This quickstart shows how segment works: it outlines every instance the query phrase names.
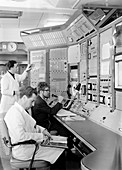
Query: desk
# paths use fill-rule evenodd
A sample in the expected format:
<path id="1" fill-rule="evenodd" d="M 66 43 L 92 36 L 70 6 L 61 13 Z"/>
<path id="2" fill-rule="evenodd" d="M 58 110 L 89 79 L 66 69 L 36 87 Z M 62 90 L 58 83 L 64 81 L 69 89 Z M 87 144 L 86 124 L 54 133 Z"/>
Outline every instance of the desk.
<path id="1" fill-rule="evenodd" d="M 68 121 L 64 122 L 60 117 L 55 116 L 56 119 L 72 133 L 79 139 L 89 147 L 93 152 L 92 152 L 86 156 L 81 160 L 82 168 L 82 170 L 121 170 L 122 168 L 122 162 L 121 158 L 122 150 L 122 137 L 115 133 L 95 123 L 90 120 L 86 119 L 85 121 Z"/>

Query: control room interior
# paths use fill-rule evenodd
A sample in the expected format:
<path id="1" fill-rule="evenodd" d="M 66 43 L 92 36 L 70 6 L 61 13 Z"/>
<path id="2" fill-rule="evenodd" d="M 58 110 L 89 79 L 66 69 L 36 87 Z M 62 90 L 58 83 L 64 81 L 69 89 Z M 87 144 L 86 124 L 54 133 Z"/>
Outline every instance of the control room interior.
<path id="1" fill-rule="evenodd" d="M 46 82 L 50 85 L 50 95 L 49 104 L 52 100 L 52 105 L 56 104 L 58 94 L 64 97 L 64 108 L 59 111 L 55 118 L 62 125 L 72 134 L 72 142 L 74 147 L 70 155 L 67 155 L 66 170 L 122 170 L 122 148 L 121 144 L 122 140 L 122 70 L 122 0 L 0 0 L 0 82 L 2 77 L 7 72 L 6 65 L 7 61 L 12 60 L 16 60 L 19 64 L 19 75 L 23 72 L 27 66 L 27 64 L 32 64 L 32 69 L 29 75 L 24 81 L 20 83 L 20 86 L 29 85 L 36 88 L 39 81 Z M 0 170 L 12 170 L 8 156 L 5 155 L 2 142 L 0 138 Z M 1 84 L 0 86 L 0 93 L 1 91 Z M 70 98 L 68 95 L 70 93 Z"/>

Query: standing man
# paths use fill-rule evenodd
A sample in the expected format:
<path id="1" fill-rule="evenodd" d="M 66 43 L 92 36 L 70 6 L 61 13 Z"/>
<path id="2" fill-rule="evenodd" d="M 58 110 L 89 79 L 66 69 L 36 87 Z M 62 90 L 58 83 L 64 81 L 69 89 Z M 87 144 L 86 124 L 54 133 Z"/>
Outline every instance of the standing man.
<path id="1" fill-rule="evenodd" d="M 29 71 L 31 70 L 31 65 L 28 65 L 25 71 L 21 75 L 17 74 L 18 67 L 18 63 L 16 61 L 12 60 L 10 60 L 7 64 L 8 70 L 6 74 L 2 77 L 1 82 L 1 95 L 2 93 L 0 108 L 0 113 L 7 112 L 9 108 L 13 105 L 16 100 L 17 100 L 19 92 L 19 82 L 23 81 L 27 76 Z"/>

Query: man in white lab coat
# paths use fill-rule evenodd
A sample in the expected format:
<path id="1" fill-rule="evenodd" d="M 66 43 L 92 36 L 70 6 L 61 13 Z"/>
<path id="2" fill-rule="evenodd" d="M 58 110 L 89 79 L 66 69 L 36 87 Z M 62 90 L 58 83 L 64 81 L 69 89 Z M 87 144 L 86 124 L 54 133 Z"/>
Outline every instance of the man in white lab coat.
<path id="1" fill-rule="evenodd" d="M 17 99 L 19 91 L 19 82 L 23 81 L 27 76 L 29 71 L 31 70 L 31 65 L 28 65 L 24 72 L 20 75 L 21 74 L 16 74 L 18 69 L 18 63 L 16 61 L 12 60 L 10 60 L 7 64 L 8 70 L 6 74 L 2 77 L 1 82 L 1 95 L 2 93 L 0 108 L 0 113 L 7 112 L 8 110 L 14 103 Z"/>
<path id="2" fill-rule="evenodd" d="M 32 107 L 33 103 L 35 102 L 36 96 L 36 90 L 29 86 L 28 87 L 20 89 L 20 99 L 9 109 L 4 118 L 5 121 L 8 128 L 8 129 L 12 144 L 16 144 L 16 143 L 28 140 L 34 140 L 40 142 L 47 140 L 48 137 L 51 137 L 49 132 L 44 128 L 40 126 L 36 125 L 36 121 L 24 110 L 27 110 Z M 65 149 L 50 147 L 44 147 L 40 146 L 36 153 L 35 158 L 35 160 L 44 160 L 49 162 L 52 164 L 55 162 L 62 153 L 64 150 Z M 21 160 L 26 160 L 31 159 L 34 151 L 35 146 L 31 144 L 27 145 L 28 144 L 24 145 L 18 145 L 13 147 L 12 152 L 13 157 L 14 157 Z"/>

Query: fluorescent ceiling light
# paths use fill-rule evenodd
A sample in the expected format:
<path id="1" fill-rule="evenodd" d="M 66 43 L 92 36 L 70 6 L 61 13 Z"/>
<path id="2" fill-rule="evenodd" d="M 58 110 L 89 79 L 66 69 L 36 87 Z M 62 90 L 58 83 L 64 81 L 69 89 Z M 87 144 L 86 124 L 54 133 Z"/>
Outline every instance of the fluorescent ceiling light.
<path id="1" fill-rule="evenodd" d="M 22 2 L 27 0 L 12 0 L 10 1 Z"/>
<path id="2" fill-rule="evenodd" d="M 47 20 L 47 21 L 44 25 L 44 27 L 48 27 L 52 26 L 61 25 L 65 23 L 68 19 L 60 19 L 62 20 L 58 19 L 49 19 L 51 20 Z"/>
<path id="3" fill-rule="evenodd" d="M 40 29 L 33 29 L 31 30 L 27 30 L 27 33 L 32 34 L 41 32 L 40 31 Z"/>
<path id="4" fill-rule="evenodd" d="M 4 10 L 0 10 L 0 18 L 17 18 L 21 16 L 22 16 L 22 12 L 20 11 L 10 11 Z"/>

